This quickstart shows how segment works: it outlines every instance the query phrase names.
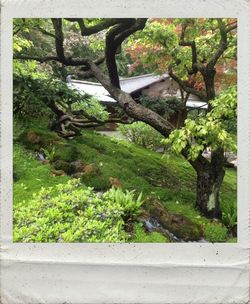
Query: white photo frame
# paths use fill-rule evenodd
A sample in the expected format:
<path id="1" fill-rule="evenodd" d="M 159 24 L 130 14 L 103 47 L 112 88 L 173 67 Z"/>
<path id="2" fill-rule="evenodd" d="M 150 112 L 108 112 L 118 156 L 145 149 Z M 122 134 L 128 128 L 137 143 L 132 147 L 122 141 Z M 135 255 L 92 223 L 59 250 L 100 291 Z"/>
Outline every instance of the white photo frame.
<path id="1" fill-rule="evenodd" d="M 32 0 L 8 0 L 1 3 L 1 163 L 1 279 L 0 292 L 2 304 L 53 303 L 53 304 L 76 303 L 183 303 L 250 303 L 249 247 L 250 243 L 249 221 L 250 217 L 250 155 L 250 29 L 250 0 L 199 0 L 187 1 L 155 0 L 151 1 L 145 0 L 115 0 L 109 1 L 91 0 Z M 12 243 L 12 24 L 13 18 L 30 17 L 38 18 L 55 17 L 84 17 L 90 17 L 222 17 L 238 18 L 238 241 L 234 244 L 209 243 L 133 244 L 50 244 Z"/>

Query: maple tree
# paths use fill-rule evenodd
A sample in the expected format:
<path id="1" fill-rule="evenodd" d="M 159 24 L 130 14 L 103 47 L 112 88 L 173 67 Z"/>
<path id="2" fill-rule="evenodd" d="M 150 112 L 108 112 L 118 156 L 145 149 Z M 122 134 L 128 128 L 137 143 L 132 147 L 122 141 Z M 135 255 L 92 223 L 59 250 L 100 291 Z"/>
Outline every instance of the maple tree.
<path id="1" fill-rule="evenodd" d="M 99 81 L 127 114 L 134 119 L 147 123 L 167 138 L 174 148 L 186 158 L 197 172 L 197 192 L 196 205 L 205 216 L 221 218 L 219 195 L 220 187 L 224 177 L 224 148 L 234 148 L 229 134 L 223 128 L 223 121 L 232 115 L 222 115 L 223 110 L 229 105 L 228 113 L 235 113 L 236 91 L 234 87 L 217 99 L 217 94 L 230 84 L 234 84 L 236 77 L 235 69 L 236 61 L 236 33 L 237 23 L 235 19 L 154 19 L 150 20 L 133 18 L 119 19 L 70 19 L 54 18 L 46 24 L 39 25 L 39 31 L 53 40 L 54 48 L 45 54 L 36 54 L 27 48 L 14 53 L 14 58 L 21 60 L 35 60 L 42 63 L 51 61 L 58 62 L 65 67 L 81 68 Z M 147 70 L 162 72 L 168 71 L 169 75 L 179 84 L 184 103 L 186 103 L 190 94 L 198 96 L 201 101 L 205 101 L 208 105 L 207 113 L 193 121 L 187 120 L 187 112 L 185 108 L 182 123 L 178 125 L 178 130 L 167 118 L 137 102 L 128 94 L 120 89 L 119 76 L 117 65 L 117 56 L 122 50 L 121 44 L 125 44 L 125 51 L 129 53 L 133 62 L 130 71 L 142 65 Z M 66 52 L 65 37 L 65 27 L 68 31 L 71 26 L 85 38 L 98 34 L 102 41 L 98 50 L 93 56 L 83 48 L 83 52 Z M 207 160 L 201 153 L 208 146 L 212 146 L 211 161 Z M 90 49 L 93 43 L 89 40 Z M 229 68 L 233 71 L 226 73 Z"/>

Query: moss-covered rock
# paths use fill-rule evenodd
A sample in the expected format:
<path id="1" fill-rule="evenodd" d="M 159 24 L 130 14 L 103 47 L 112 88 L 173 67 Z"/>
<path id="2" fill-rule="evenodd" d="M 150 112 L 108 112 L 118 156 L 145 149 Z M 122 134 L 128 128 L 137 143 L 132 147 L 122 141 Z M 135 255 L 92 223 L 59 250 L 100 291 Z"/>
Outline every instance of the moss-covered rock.
<path id="1" fill-rule="evenodd" d="M 143 205 L 145 209 L 150 215 L 152 217 L 156 218 L 157 220 L 163 228 L 168 230 L 172 233 L 178 238 L 184 241 L 197 241 L 203 238 L 203 231 L 202 227 L 198 224 L 193 222 L 185 216 L 168 212 L 162 205 L 160 202 L 155 199 L 150 198 Z"/>
<path id="2" fill-rule="evenodd" d="M 82 173 L 84 172 L 84 167 L 85 169 L 86 163 L 84 161 L 79 159 L 80 160 L 78 160 L 71 162 L 72 168 L 73 166 L 74 173 L 79 173 L 83 172 Z"/>
<path id="3" fill-rule="evenodd" d="M 57 144 L 61 141 L 60 137 L 54 132 L 47 131 L 36 129 L 27 129 L 22 132 L 18 138 L 18 141 L 23 144 L 26 148 L 36 151 L 40 151 L 41 149 L 42 148 L 46 148 L 45 149 L 53 146 Z"/>
<path id="4" fill-rule="evenodd" d="M 57 170 L 52 168 L 51 171 L 52 175 L 57 176 L 61 176 L 65 175 L 65 172 L 62 170 Z"/>
<path id="5" fill-rule="evenodd" d="M 80 156 L 80 154 L 77 148 L 73 145 L 62 143 L 60 143 L 55 146 L 55 151 L 54 160 L 62 160 L 68 162 L 72 162 L 77 160 Z"/>
<path id="6" fill-rule="evenodd" d="M 101 172 L 100 171 L 99 167 L 95 164 L 89 164 L 85 166 L 84 169 L 84 175 L 93 176 L 100 175 Z"/>
<path id="7" fill-rule="evenodd" d="M 56 161 L 55 161 L 53 165 L 56 170 L 62 170 L 68 175 L 72 175 L 70 174 L 74 173 L 74 168 L 72 164 L 67 162 L 63 160 L 58 160 Z"/>

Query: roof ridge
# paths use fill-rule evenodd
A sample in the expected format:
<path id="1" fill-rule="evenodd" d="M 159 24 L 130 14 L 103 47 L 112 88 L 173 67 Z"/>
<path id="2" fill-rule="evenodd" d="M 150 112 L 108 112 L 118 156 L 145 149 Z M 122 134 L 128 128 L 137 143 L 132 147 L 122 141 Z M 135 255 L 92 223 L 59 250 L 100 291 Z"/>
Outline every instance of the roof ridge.
<path id="1" fill-rule="evenodd" d="M 161 77 L 165 77 L 170 76 L 166 73 L 160 75 L 152 73 L 148 73 L 150 74 L 147 74 L 135 76 L 123 78 L 120 79 L 120 81 L 132 80 L 133 79 L 138 79 L 140 78 L 153 76 L 161 78 Z M 83 80 L 72 79 L 70 82 L 79 83 L 87 84 L 92 85 L 97 85 L 102 86 L 100 82 L 87 81 Z"/>
<path id="2" fill-rule="evenodd" d="M 150 74 L 147 74 L 135 76 L 123 78 L 120 79 L 120 81 L 134 79 L 146 77 L 152 76 L 159 77 L 165 77 L 169 76 L 168 73 L 165 73 L 160 75 L 152 73 L 148 73 Z"/>

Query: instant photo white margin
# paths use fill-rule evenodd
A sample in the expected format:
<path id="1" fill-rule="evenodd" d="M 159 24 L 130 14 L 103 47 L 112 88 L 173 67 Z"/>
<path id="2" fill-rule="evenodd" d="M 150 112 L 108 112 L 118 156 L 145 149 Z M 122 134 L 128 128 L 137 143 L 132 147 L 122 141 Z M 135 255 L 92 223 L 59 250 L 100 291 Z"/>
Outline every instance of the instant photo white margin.
<path id="1" fill-rule="evenodd" d="M 181 0 L 177 1 L 165 0 L 67 0 L 9 0 L 1 2 L 1 178 L 1 281 L 0 291 L 2 304 L 49 303 L 53 304 L 72 303 L 172 303 L 223 303 L 249 303 L 249 263 L 250 165 L 250 2 L 245 0 Z M 238 243 L 232 244 L 205 243 L 135 244 L 38 244 L 12 243 L 12 38 L 12 19 L 22 17 L 44 18 L 49 17 L 129 17 L 227 17 L 238 18 L 238 164 Z"/>

